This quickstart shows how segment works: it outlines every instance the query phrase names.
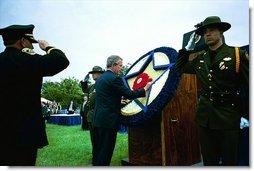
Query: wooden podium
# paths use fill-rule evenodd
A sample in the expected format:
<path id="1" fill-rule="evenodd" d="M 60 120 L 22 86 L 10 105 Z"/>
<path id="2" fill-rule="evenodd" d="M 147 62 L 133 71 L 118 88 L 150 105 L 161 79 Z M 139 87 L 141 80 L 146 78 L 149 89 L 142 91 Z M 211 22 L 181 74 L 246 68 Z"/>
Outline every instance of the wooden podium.
<path id="1" fill-rule="evenodd" d="M 168 103 L 160 115 L 152 120 L 151 122 L 139 127 L 128 127 L 129 149 L 129 165 L 144 166 L 186 166 L 195 164 L 201 162 L 201 157 L 198 136 L 197 126 L 194 120 L 197 101 L 197 83 L 195 75 L 183 74 L 179 84 L 176 96 Z"/>

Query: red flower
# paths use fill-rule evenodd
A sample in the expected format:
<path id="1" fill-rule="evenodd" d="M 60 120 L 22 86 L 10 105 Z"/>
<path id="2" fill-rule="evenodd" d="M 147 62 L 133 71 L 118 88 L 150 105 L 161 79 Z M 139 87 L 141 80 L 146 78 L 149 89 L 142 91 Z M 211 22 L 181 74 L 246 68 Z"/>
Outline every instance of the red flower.
<path id="1" fill-rule="evenodd" d="M 135 90 L 137 90 L 141 88 L 145 87 L 148 82 L 152 81 L 152 77 L 151 79 L 148 74 L 144 73 L 140 73 L 142 74 L 138 75 L 134 82 L 132 89 Z"/>

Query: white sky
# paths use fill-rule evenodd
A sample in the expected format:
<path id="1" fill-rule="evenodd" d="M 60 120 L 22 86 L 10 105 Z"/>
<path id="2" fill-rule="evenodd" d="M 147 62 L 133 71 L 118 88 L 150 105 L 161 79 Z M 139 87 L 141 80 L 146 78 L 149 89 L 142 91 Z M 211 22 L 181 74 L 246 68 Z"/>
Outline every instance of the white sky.
<path id="1" fill-rule="evenodd" d="M 94 65 L 99 65 L 105 69 L 107 57 L 113 54 L 121 56 L 124 60 L 124 64 L 133 63 L 141 56 L 149 51 L 158 47 L 165 46 L 171 47 L 177 50 L 182 49 L 182 39 L 184 33 L 194 30 L 194 24 L 202 21 L 208 16 L 216 15 L 220 17 L 222 21 L 228 22 L 232 25 L 231 29 L 224 33 L 227 45 L 240 46 L 249 44 L 249 0 L 243 0 L 160 0 L 140 0 L 136 1 L 132 0 L 127 1 L 121 0 L 117 1 L 109 0 L 0 0 L 0 28 L 13 24 L 35 24 L 34 34 L 35 38 L 47 40 L 51 45 L 61 49 L 65 52 L 70 61 L 70 65 L 67 69 L 53 77 L 48 77 L 44 80 L 60 81 L 60 78 L 74 77 L 81 80 Z M 45 54 L 39 48 L 37 44 L 34 44 L 36 53 Z M 0 46 L 0 52 L 5 48 L 1 41 Z"/>

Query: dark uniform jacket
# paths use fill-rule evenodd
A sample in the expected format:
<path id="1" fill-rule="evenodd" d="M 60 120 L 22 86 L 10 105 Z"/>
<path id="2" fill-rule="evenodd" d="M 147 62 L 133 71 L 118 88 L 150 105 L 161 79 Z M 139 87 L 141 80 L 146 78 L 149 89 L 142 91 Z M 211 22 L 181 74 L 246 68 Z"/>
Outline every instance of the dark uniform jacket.
<path id="1" fill-rule="evenodd" d="M 24 49 L 24 52 L 15 48 L 7 47 L 4 52 L 0 53 L 0 126 L 0 132 L 1 138 L 0 145 L 28 146 L 38 148 L 42 147 L 48 144 L 45 129 L 45 122 L 43 118 L 41 106 L 41 94 L 42 80 L 43 76 L 53 76 L 66 68 L 69 64 L 69 62 L 65 55 L 62 51 L 48 47 L 45 50 L 50 54 L 42 55 L 36 54 L 32 52 L 28 48 Z"/>
<path id="2" fill-rule="evenodd" d="M 236 58 L 235 51 L 234 47 L 230 47 L 225 44 L 218 48 L 214 54 L 209 50 L 199 55 L 194 59 L 192 61 L 188 61 L 189 52 L 180 50 L 176 65 L 176 69 L 181 69 L 185 73 L 191 73 L 196 75 L 202 87 L 202 89 L 197 108 L 196 109 L 196 116 L 195 118 L 198 124 L 205 127 L 209 127 L 212 129 L 239 129 L 240 118 L 241 114 L 239 110 L 239 101 L 237 93 L 240 86 L 244 86 L 248 87 L 249 81 L 249 61 L 245 51 L 240 51 L 240 62 L 239 73 L 236 72 Z"/>
<path id="3" fill-rule="evenodd" d="M 96 96 L 95 107 L 92 120 L 92 124 L 94 127 L 111 128 L 118 128 L 120 119 L 121 109 L 121 100 L 122 96 L 123 96 L 128 99 L 134 99 L 140 97 L 144 97 L 145 95 L 145 91 L 143 88 L 135 91 L 132 91 L 125 87 L 123 82 L 122 79 L 109 70 L 108 70 L 102 74 L 95 84 Z"/>

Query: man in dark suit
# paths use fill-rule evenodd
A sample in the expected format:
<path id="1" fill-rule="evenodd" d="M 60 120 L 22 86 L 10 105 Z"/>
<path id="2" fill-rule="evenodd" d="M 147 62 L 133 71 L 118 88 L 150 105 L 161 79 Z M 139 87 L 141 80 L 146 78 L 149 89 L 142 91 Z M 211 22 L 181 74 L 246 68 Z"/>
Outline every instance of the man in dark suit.
<path id="1" fill-rule="evenodd" d="M 125 87 L 123 82 L 121 78 L 117 76 L 121 72 L 122 68 L 122 58 L 115 55 L 113 55 L 107 58 L 107 71 L 102 74 L 95 84 L 96 96 L 94 114 L 92 120 L 92 126 L 94 139 L 93 150 L 93 166 L 109 166 L 112 156 L 115 145 L 117 133 L 119 127 L 119 123 L 121 111 L 121 100 L 122 96 L 128 99 L 132 99 L 140 97 L 145 97 L 146 93 L 150 87 L 150 83 L 147 84 L 146 87 L 135 91 L 132 91 Z"/>
<path id="2" fill-rule="evenodd" d="M 72 99 L 68 105 L 67 110 L 68 110 L 68 114 L 74 114 L 75 110 L 76 110 L 76 106 L 73 101 Z"/>
<path id="3" fill-rule="evenodd" d="M 34 40 L 33 33 L 34 25 L 11 25 L 11 26 L 1 29 L 0 30 L 6 49 L 0 55 L 0 97 L 0 113 L 1 117 L 0 122 L 0 134 L 1 138 L 0 145 L 0 165 L 11 166 L 34 166 L 36 161 L 37 149 L 46 146 L 48 142 L 45 129 L 45 122 L 43 118 L 41 104 L 41 90 L 43 78 L 45 76 L 52 76 L 64 70 L 69 64 L 69 62 L 64 53 L 60 50 L 50 46 L 45 40 Z M 46 52 L 45 56 L 34 53 L 32 43 L 38 43 L 40 48 Z"/>
<path id="4" fill-rule="evenodd" d="M 88 99 L 87 94 L 84 94 L 83 100 L 84 100 L 80 107 L 80 115 L 82 119 L 82 123 L 81 126 L 82 130 L 87 130 L 89 129 L 87 120 L 88 106 Z"/>

